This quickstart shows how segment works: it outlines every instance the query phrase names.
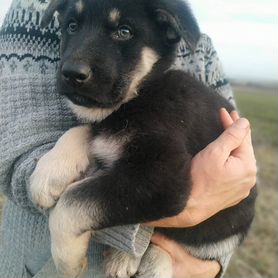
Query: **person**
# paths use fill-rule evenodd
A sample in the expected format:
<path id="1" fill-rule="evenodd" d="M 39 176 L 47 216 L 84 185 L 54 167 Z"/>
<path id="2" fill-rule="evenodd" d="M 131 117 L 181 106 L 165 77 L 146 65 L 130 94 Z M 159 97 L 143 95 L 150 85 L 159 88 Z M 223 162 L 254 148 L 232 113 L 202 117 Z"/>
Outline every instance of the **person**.
<path id="1" fill-rule="evenodd" d="M 37 208 L 31 201 L 29 179 L 39 159 L 54 146 L 59 137 L 70 128 L 79 124 L 76 119 L 57 92 L 55 84 L 55 74 L 59 65 L 59 27 L 57 19 L 53 20 L 48 28 L 42 30 L 39 25 L 43 12 L 48 5 L 48 0 L 13 0 L 0 32 L 0 190 L 6 197 L 1 226 L 0 265 L 0 277 L 19 278 L 40 278 L 47 277 L 58 278 L 51 256 L 48 226 L 48 213 Z M 181 214 L 170 219 L 161 220 L 157 222 L 110 228 L 96 233 L 89 249 L 89 265 L 84 277 L 105 277 L 102 266 L 103 254 L 108 245 L 137 256 L 144 254 L 152 236 L 152 241 L 169 252 L 173 259 L 174 273 L 175 277 L 213 277 L 223 275 L 231 255 L 226 253 L 217 261 L 202 261 L 192 257 L 176 244 L 157 234 L 153 235 L 153 226 L 187 227 L 198 224 L 221 210 L 233 205 L 248 196 L 250 190 L 255 183 L 256 167 L 251 140 L 250 125 L 246 119 L 241 119 L 235 111 L 230 115 L 222 109 L 221 118 L 226 131 L 214 142 L 193 158 L 191 171 L 193 182 L 193 190 L 187 206 Z M 181 43 L 177 53 L 177 58 L 174 66 L 187 71 L 234 103 L 232 91 L 223 73 L 220 62 L 208 36 L 202 35 L 195 52 L 191 53 L 185 42 Z"/>

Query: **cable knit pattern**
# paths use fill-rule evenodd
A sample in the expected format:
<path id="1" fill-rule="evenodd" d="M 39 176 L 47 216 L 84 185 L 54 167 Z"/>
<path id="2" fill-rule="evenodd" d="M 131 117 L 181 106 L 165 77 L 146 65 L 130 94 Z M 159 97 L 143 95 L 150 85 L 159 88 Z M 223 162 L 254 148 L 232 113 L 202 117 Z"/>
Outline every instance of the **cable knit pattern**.
<path id="1" fill-rule="evenodd" d="M 67 130 L 78 123 L 61 96 L 57 93 L 55 83 L 55 75 L 59 62 L 59 28 L 57 20 L 53 19 L 49 27 L 43 30 L 39 26 L 43 11 L 47 7 L 48 1 L 44 0 L 13 0 L 11 7 L 4 21 L 0 34 L 0 190 L 7 196 L 7 200 L 2 219 L 0 249 L 0 278 L 26 278 L 33 277 L 40 278 L 44 277 L 58 278 L 51 258 L 47 216 L 40 213 L 33 205 L 30 198 L 29 185 L 29 178 L 39 158 L 53 147 L 58 138 Z M 207 36 L 203 35 L 194 54 L 191 54 L 185 43 L 181 44 L 178 51 L 175 67 L 191 72 L 194 76 L 210 86 L 215 87 L 219 92 L 232 101 L 232 93 L 223 73 L 221 66 L 210 40 Z M 85 277 L 104 277 L 101 264 L 104 247 L 102 244 L 107 244 L 139 256 L 145 252 L 150 240 L 152 229 L 143 228 L 139 225 L 117 227 L 101 231 L 95 236 L 95 240 L 101 243 L 92 242 L 89 253 L 89 269 Z"/>

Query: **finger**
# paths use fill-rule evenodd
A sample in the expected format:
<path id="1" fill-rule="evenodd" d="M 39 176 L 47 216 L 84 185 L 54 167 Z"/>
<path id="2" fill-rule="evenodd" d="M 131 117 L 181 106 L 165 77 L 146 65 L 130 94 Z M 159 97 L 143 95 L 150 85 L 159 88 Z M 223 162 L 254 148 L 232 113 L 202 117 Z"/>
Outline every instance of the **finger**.
<path id="1" fill-rule="evenodd" d="M 239 158 L 246 160 L 253 160 L 255 159 L 254 149 L 253 148 L 251 134 L 251 130 L 249 130 L 246 137 L 244 139 L 241 145 L 236 149 L 232 152 L 232 155 Z M 249 161 L 251 162 L 253 161 Z"/>
<path id="2" fill-rule="evenodd" d="M 206 278 L 211 277 L 215 277 L 219 272 L 221 267 L 218 262 L 214 261 L 206 261 L 196 258 L 191 255 L 180 245 L 174 241 L 169 239 L 163 235 L 155 233 L 151 239 L 152 243 L 158 246 L 164 250 L 169 253 L 172 258 L 173 262 L 173 277 L 179 278 L 180 277 L 200 277 L 198 278 L 204 277 Z"/>
<path id="3" fill-rule="evenodd" d="M 173 216 L 175 217 L 170 217 L 155 221 L 144 223 L 145 226 L 154 227 L 166 227 L 170 228 L 170 227 L 174 228 L 175 227 L 179 227 L 178 218 L 179 217 Z"/>
<path id="4" fill-rule="evenodd" d="M 230 115 L 234 122 L 238 120 L 239 120 L 240 117 L 238 112 L 235 110 L 233 110 L 230 114 Z"/>
<path id="5" fill-rule="evenodd" d="M 226 129 L 231 126 L 234 122 L 232 118 L 228 112 L 225 108 L 221 108 L 219 112 L 220 114 L 220 119 L 224 129 Z"/>
<path id="6" fill-rule="evenodd" d="M 226 129 L 231 126 L 234 122 L 238 120 L 240 117 L 237 111 L 235 110 L 231 111 L 230 115 L 227 110 L 225 108 L 221 108 L 219 112 L 220 114 L 220 119 L 222 124 L 224 128 L 225 129 Z"/>
<path id="7" fill-rule="evenodd" d="M 159 233 L 154 233 L 151 239 L 151 242 L 156 245 L 160 247 L 166 251 L 174 258 L 176 257 L 176 250 L 177 244 L 173 241 L 169 239 L 165 236 Z"/>
<path id="8" fill-rule="evenodd" d="M 164 218 L 160 220 L 144 223 L 145 226 L 153 227 L 168 228 L 188 228 L 196 225 L 200 223 L 199 221 L 198 223 L 199 218 L 192 217 L 192 210 L 189 209 L 190 206 L 190 202 L 192 206 L 193 199 L 194 198 L 190 198 L 190 200 L 187 204 L 186 208 L 181 212 L 178 215 L 170 217 Z M 193 205 L 194 208 L 196 206 L 194 205 Z"/>
<path id="9" fill-rule="evenodd" d="M 187 252 L 186 251 L 183 246 L 165 236 L 159 233 L 154 233 L 151 239 L 151 242 L 156 245 L 158 246 L 170 254 L 171 257 L 176 261 L 184 260 L 186 259 L 187 261 L 192 260 L 196 260 L 200 261 L 197 258 L 193 257 Z"/>
<path id="10" fill-rule="evenodd" d="M 244 118 L 241 118 L 238 120 L 227 129 L 213 142 L 208 146 L 213 149 L 214 149 L 224 162 L 227 160 L 233 150 L 237 149 L 243 142 L 249 131 L 249 129 L 250 125 L 248 120 Z"/>
<path id="11" fill-rule="evenodd" d="M 144 223 L 143 225 L 149 227 L 168 227 L 167 224 L 167 220 L 166 222 L 163 218 L 163 220 L 161 220 L 149 222 Z"/>
<path id="12" fill-rule="evenodd" d="M 245 149 L 246 151 L 250 151 L 251 154 L 254 155 L 254 150 L 253 150 L 251 134 L 251 130 L 250 130 L 243 142 L 239 148 Z M 234 120 L 232 121 L 237 121 L 240 117 L 237 111 L 233 111 L 230 114 L 232 119 Z"/>
<path id="13" fill-rule="evenodd" d="M 199 268 L 201 271 L 202 272 L 197 274 L 199 275 L 197 276 L 192 273 L 193 274 L 188 277 L 208 278 L 212 278 L 216 277 L 219 272 L 220 272 L 221 268 L 220 264 L 216 261 L 202 261 L 198 259 L 199 264 Z M 193 262 L 192 260 L 192 264 L 196 264 L 198 262 L 194 260 Z M 184 276 L 179 276 L 182 278 L 184 278 Z"/>
<path id="14" fill-rule="evenodd" d="M 250 158 L 250 157 L 254 158 L 255 157 L 253 148 L 252 144 L 251 133 L 250 131 L 247 137 L 244 139 L 242 143 L 237 149 L 233 151 L 233 154 L 234 156 L 242 158 L 243 156 L 246 158 Z M 224 128 L 226 129 L 232 125 L 235 122 L 240 119 L 239 113 L 235 110 L 233 111 L 229 114 L 227 110 L 225 108 L 221 108 L 220 111 L 220 118 Z"/>

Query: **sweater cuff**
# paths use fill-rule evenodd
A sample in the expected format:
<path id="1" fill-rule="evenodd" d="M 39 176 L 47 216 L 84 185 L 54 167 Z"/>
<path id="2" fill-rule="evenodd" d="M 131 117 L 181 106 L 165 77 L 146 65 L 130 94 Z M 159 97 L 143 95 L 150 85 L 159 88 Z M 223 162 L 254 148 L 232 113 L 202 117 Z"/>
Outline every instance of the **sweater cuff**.
<path id="1" fill-rule="evenodd" d="M 13 169 L 13 173 L 11 179 L 11 191 L 8 195 L 15 203 L 23 208 L 29 209 L 33 213 L 38 213 L 39 211 L 45 213 L 45 212 L 36 208 L 32 202 L 31 194 L 30 189 L 30 177 L 34 170 L 36 166 L 38 160 L 46 153 L 54 147 L 54 143 L 50 143 L 39 147 L 23 155 L 18 159 L 14 165 Z"/>
<path id="2" fill-rule="evenodd" d="M 146 227 L 139 224 L 135 225 L 131 225 L 114 227 L 106 229 L 96 232 L 93 237 L 93 240 L 103 244 L 105 244 L 115 248 L 126 252 L 137 257 L 141 257 L 145 252 L 149 245 L 153 232 L 153 228 L 147 227 Z"/>

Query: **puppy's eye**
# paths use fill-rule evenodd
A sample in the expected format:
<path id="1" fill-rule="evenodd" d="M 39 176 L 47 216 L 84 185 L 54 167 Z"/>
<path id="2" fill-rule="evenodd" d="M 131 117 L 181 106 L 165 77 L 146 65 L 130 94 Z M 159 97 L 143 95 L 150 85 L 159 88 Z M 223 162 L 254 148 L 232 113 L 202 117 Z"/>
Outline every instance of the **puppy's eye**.
<path id="1" fill-rule="evenodd" d="M 122 40 L 123 41 L 131 39 L 133 36 L 132 28 L 131 27 L 127 25 L 122 25 L 124 26 L 120 26 L 117 31 L 112 34 L 114 35 L 112 35 L 114 39 L 118 40 Z"/>
<path id="2" fill-rule="evenodd" d="M 71 19 L 68 23 L 67 28 L 67 32 L 70 34 L 74 34 L 78 29 L 78 24 L 76 20 L 75 19 Z"/>

